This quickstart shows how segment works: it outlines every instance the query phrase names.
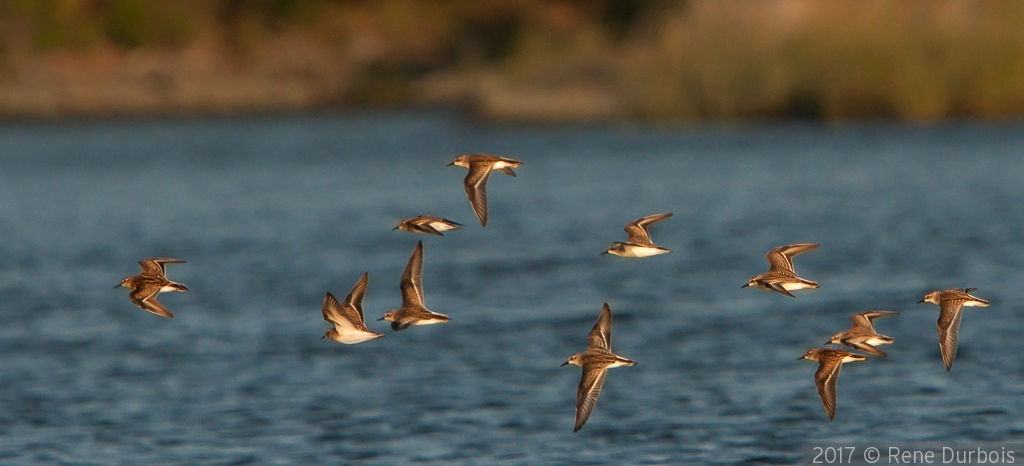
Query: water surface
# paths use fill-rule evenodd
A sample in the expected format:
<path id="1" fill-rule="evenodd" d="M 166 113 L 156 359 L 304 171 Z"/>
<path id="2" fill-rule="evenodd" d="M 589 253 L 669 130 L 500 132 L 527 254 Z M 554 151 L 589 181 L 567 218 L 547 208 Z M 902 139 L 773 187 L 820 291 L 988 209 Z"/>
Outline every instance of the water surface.
<path id="1" fill-rule="evenodd" d="M 671 464 L 796 463 L 803 441 L 1023 441 L 1024 425 L 1021 325 L 1024 272 L 1024 133 L 1019 126 L 968 124 L 930 127 L 777 125 L 694 128 L 601 127 L 544 129 L 475 127 L 436 113 L 120 123 L 6 124 L 0 131 L 0 462 L 6 464 L 405 464 Z M 350 347 L 319 339 L 326 327 L 318 310 L 325 291 L 344 296 L 365 270 L 371 277 L 364 308 L 369 321 L 400 305 L 397 283 L 413 245 L 424 240 L 426 304 L 452 317 L 451 323 L 392 333 L 381 321 L 369 325 L 387 337 Z M 841 374 L 837 419 L 829 423 L 813 386 L 814 363 L 795 359 L 849 325 L 847 315 L 871 309 L 901 310 L 902 315 L 877 321 L 878 330 L 899 340 L 886 349 L 891 358 L 848 365 Z M 558 366 L 581 349 L 604 301 L 614 310 L 614 351 L 641 364 L 611 371 L 594 414 L 582 431 L 571 433 L 579 368 Z M 994 305 L 966 310 L 954 371 L 943 370 L 935 333 L 936 306 L 915 304 L 928 290 L 972 286 Z M 169 278 L 189 285 L 190 292 L 160 296 L 177 318 L 164 320 L 134 307 L 115 284 L 138 271 L 137 259 L 169 255 L 189 262 L 168 267 Z M 489 183 L 491 221 L 485 230 L 477 224 L 460 182 L 466 170 L 444 165 L 460 153 L 487 151 L 526 161 L 515 179 L 496 173 Z M 768 267 L 763 255 L 773 246 L 818 241 L 823 247 L 796 259 L 797 270 L 823 287 L 792 298 L 739 286 Z M 654 240 L 674 253 L 635 261 L 599 255 L 632 219 L 664 210 L 676 215 L 651 229 Z M 400 219 L 422 214 L 440 215 L 467 225 L 439 239 L 390 230 Z"/>

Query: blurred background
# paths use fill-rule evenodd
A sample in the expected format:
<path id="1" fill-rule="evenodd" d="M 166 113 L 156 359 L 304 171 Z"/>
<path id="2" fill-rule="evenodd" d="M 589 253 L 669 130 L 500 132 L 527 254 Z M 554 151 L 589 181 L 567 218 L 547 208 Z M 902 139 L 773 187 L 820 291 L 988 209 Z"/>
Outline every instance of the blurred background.
<path id="1" fill-rule="evenodd" d="M 483 120 L 536 122 L 795 118 L 824 120 L 878 118 L 921 120 L 1018 117 L 1024 109 L 1024 4 L 1014 0 L 753 0 L 179 0 L 5 0 L 0 3 L 0 117 L 68 117 L 127 115 L 230 114 L 333 108 L 452 106 Z"/>

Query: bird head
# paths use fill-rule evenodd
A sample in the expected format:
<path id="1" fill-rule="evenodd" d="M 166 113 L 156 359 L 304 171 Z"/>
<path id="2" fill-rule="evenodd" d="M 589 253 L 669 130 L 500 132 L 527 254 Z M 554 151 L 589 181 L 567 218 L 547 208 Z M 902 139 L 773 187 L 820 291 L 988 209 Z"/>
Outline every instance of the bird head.
<path id="1" fill-rule="evenodd" d="M 806 359 L 814 361 L 818 361 L 818 350 L 816 349 L 811 349 L 813 350 L 808 350 L 803 356 L 797 359 L 798 361 L 801 360 Z"/>
<path id="2" fill-rule="evenodd" d="M 570 364 L 576 365 L 582 367 L 581 360 L 582 362 L 582 355 L 580 352 L 569 357 L 567 361 L 561 365 L 563 367 Z"/>
<path id="3" fill-rule="evenodd" d="M 447 166 L 452 166 L 469 167 L 469 163 L 468 163 L 466 155 L 461 155 L 452 161 L 451 163 L 447 164 Z"/>
<path id="4" fill-rule="evenodd" d="M 918 302 L 918 304 L 923 303 L 928 303 L 939 304 L 939 299 L 940 291 L 934 291 L 925 295 L 922 300 Z"/>
<path id="5" fill-rule="evenodd" d="M 610 254 L 618 255 L 622 255 L 625 251 L 625 247 L 623 243 L 617 242 L 611 245 L 606 251 L 601 253 L 601 255 Z"/>

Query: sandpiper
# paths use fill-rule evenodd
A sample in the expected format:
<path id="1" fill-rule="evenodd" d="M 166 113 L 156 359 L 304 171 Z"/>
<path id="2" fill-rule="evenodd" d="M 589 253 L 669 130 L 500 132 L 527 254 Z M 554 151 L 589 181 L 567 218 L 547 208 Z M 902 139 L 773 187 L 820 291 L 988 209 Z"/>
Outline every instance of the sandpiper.
<path id="1" fill-rule="evenodd" d="M 954 288 L 943 291 L 934 291 L 927 294 L 918 304 L 926 302 L 939 305 L 940 311 L 937 323 L 938 336 L 941 354 L 947 371 L 950 371 L 956 356 L 958 343 L 958 331 L 961 323 L 963 307 L 989 307 L 990 302 L 970 295 L 977 288 L 968 288 L 962 289 Z"/>
<path id="2" fill-rule="evenodd" d="M 606 251 L 601 254 L 612 254 L 623 257 L 632 258 L 636 258 L 647 257 L 671 252 L 669 249 L 663 248 L 656 245 L 652 242 L 647 229 L 651 225 L 672 216 L 672 213 L 661 213 L 644 217 L 636 220 L 626 225 L 624 229 L 628 236 L 626 242 L 616 242 Z"/>
<path id="3" fill-rule="evenodd" d="M 517 176 L 513 169 L 519 167 L 523 162 L 489 154 L 470 154 L 459 156 L 447 166 L 457 166 L 469 168 L 468 173 L 464 180 L 465 189 L 474 211 L 482 226 L 486 227 L 488 215 L 486 184 L 493 169 L 513 177 Z"/>
<path id="4" fill-rule="evenodd" d="M 837 394 L 837 382 L 842 364 L 847 362 L 867 360 L 867 357 L 843 350 L 831 348 L 820 348 L 807 351 L 804 356 L 797 360 L 806 359 L 820 363 L 815 375 L 815 381 L 819 395 L 825 410 L 831 421 L 835 417 Z"/>
<path id="5" fill-rule="evenodd" d="M 365 326 L 362 308 L 362 303 L 368 284 L 368 273 L 364 273 L 354 286 L 343 302 L 339 303 L 331 293 L 326 293 L 322 306 L 322 313 L 325 321 L 333 324 L 333 328 L 329 328 L 321 339 L 328 338 L 343 344 L 355 344 L 385 336 L 371 331 Z"/>
<path id="6" fill-rule="evenodd" d="M 791 297 L 795 297 L 790 291 L 808 288 L 820 288 L 816 282 L 801 278 L 796 275 L 792 261 L 793 256 L 818 248 L 821 244 L 811 243 L 802 243 L 777 247 L 769 252 L 766 257 L 770 265 L 769 271 L 763 274 L 752 277 L 742 288 L 753 286 L 766 291 L 774 291 Z"/>
<path id="7" fill-rule="evenodd" d="M 419 241 L 409 259 L 400 283 L 400 288 L 402 296 L 402 305 L 399 309 L 391 310 L 378 320 L 386 320 L 391 321 L 391 327 L 393 331 L 399 331 L 412 326 L 438 324 L 450 321 L 449 316 L 434 312 L 425 307 L 424 302 L 422 285 L 423 253 L 422 241 Z"/>
<path id="8" fill-rule="evenodd" d="M 583 369 L 577 393 L 574 433 L 580 430 L 587 421 L 593 410 L 605 380 L 607 369 L 615 367 L 636 365 L 635 362 L 612 353 L 611 346 L 611 338 L 612 316 L 609 306 L 605 303 L 597 321 L 588 336 L 588 343 L 586 351 L 572 355 L 562 366 L 573 364 L 579 366 Z"/>
<path id="9" fill-rule="evenodd" d="M 898 315 L 900 312 L 888 311 L 868 311 L 852 315 L 850 319 L 852 323 L 850 330 L 833 335 L 827 343 L 839 344 L 871 354 L 885 358 L 887 354 L 876 346 L 895 342 L 893 338 L 876 333 L 872 323 L 875 318 Z"/>
<path id="10" fill-rule="evenodd" d="M 460 229 L 463 225 L 444 218 L 429 216 L 420 216 L 403 220 L 392 230 L 403 230 L 408 232 L 443 236 L 441 232 L 446 231 Z"/>
<path id="11" fill-rule="evenodd" d="M 139 275 L 126 277 L 115 288 L 124 286 L 132 290 L 129 294 L 130 300 L 137 306 L 151 313 L 168 318 L 174 318 L 173 314 L 160 303 L 156 299 L 159 293 L 175 291 L 183 292 L 189 290 L 185 285 L 168 280 L 165 275 L 164 264 L 185 263 L 186 261 L 169 258 L 150 258 L 139 261 L 142 270 Z"/>

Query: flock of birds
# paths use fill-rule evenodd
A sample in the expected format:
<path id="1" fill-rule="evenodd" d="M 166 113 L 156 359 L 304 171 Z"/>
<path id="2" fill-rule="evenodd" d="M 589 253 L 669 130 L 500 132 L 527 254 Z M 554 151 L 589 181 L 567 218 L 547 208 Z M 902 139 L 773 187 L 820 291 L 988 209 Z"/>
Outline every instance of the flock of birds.
<path id="1" fill-rule="evenodd" d="M 562 366 L 573 364 L 583 368 L 577 391 L 574 433 L 581 429 L 592 413 L 609 369 L 622 366 L 634 366 L 636 362 L 613 353 L 611 346 L 612 311 L 606 302 L 588 336 L 586 350 L 571 356 Z M 419 241 L 410 256 L 400 281 L 402 307 L 387 312 L 377 321 L 388 320 L 393 331 L 400 331 L 409 327 L 444 323 L 450 320 L 447 315 L 430 310 L 425 305 L 422 282 L 423 268 L 423 243 Z M 322 317 L 332 325 L 321 339 L 327 338 L 345 344 L 356 344 L 385 336 L 367 329 L 363 314 L 362 303 L 369 281 L 368 273 L 364 273 L 341 303 L 330 293 L 326 293 L 322 306 Z M 188 291 L 187 286 L 166 279 L 165 265 L 186 262 L 170 258 L 151 258 L 139 261 L 142 271 L 137 275 L 124 278 L 118 286 L 130 288 L 129 298 L 136 306 L 157 315 L 173 319 L 173 314 L 156 299 L 160 292 Z M 939 305 L 938 331 L 940 351 L 947 371 L 951 370 L 957 349 L 958 332 L 964 307 L 989 306 L 989 302 L 971 295 L 973 288 L 929 292 L 920 302 Z M 770 267 L 766 273 L 754 276 L 742 288 L 753 287 L 794 297 L 791 291 L 820 288 L 816 282 L 799 277 L 795 271 L 792 260 L 794 256 L 819 248 L 817 243 L 801 243 L 777 247 L 766 254 Z M 488 215 L 486 185 L 491 173 L 496 170 L 512 177 L 522 162 L 489 154 L 461 155 L 448 165 L 469 168 L 464 183 L 466 194 L 481 225 L 486 227 Z M 843 363 L 867 360 L 866 356 L 833 347 L 810 349 L 800 358 L 818 362 L 819 366 L 814 378 L 824 408 L 831 421 L 835 417 L 838 379 Z M 900 314 L 892 311 L 868 311 L 851 316 L 852 325 L 849 330 L 835 334 L 826 344 L 838 344 L 879 357 L 888 357 L 878 346 L 893 343 L 896 339 L 876 333 L 873 323 L 874 319 Z M 613 243 L 604 253 L 628 258 L 642 258 L 672 252 L 652 242 L 648 229 L 651 225 L 671 217 L 672 213 L 661 213 L 640 218 L 626 225 L 627 241 Z M 440 217 L 421 216 L 401 221 L 394 229 L 415 233 L 443 236 L 442 232 L 459 229 L 463 225 Z"/>
<path id="2" fill-rule="evenodd" d="M 931 291 L 918 304 L 927 302 L 938 305 L 940 309 L 937 325 L 940 350 L 947 372 L 951 370 L 958 346 L 958 334 L 964 307 L 989 307 L 989 302 L 971 295 L 975 288 L 953 289 L 941 291 Z M 796 273 L 792 262 L 793 256 L 816 249 L 821 245 L 814 243 L 802 243 L 778 247 L 768 252 L 767 257 L 770 267 L 768 272 L 752 277 L 743 287 L 751 286 L 793 297 L 792 290 L 820 288 L 816 282 L 799 277 Z M 820 363 L 815 375 L 816 386 L 824 408 L 831 421 L 835 416 L 837 397 L 837 382 L 843 363 L 867 360 L 866 356 L 833 347 L 810 349 L 798 360 L 806 359 Z M 855 314 L 850 317 L 852 324 L 849 330 L 835 334 L 824 344 L 838 344 L 883 358 L 888 355 L 877 346 L 894 343 L 895 339 L 876 333 L 873 322 L 877 318 L 898 315 L 899 312 L 876 310 Z"/>

